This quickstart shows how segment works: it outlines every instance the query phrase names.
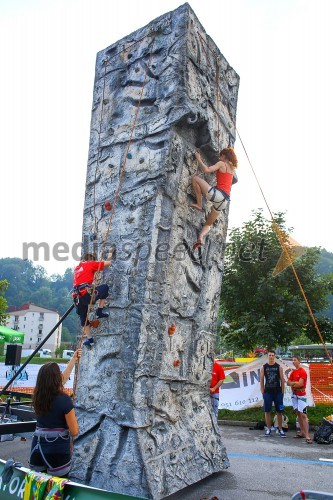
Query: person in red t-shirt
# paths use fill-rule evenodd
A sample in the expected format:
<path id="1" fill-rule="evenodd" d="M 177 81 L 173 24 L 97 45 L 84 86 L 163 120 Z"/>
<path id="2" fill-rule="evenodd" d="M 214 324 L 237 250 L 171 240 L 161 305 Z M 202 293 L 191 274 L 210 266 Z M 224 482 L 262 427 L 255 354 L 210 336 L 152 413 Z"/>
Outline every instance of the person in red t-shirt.
<path id="1" fill-rule="evenodd" d="M 216 185 L 212 186 L 198 175 L 192 177 L 192 185 L 197 202 L 189 206 L 202 212 L 202 200 L 204 194 L 208 201 L 212 202 L 213 206 L 199 235 L 197 242 L 193 245 L 193 249 L 198 248 L 202 243 L 204 238 L 210 230 L 212 225 L 216 221 L 220 214 L 226 207 L 230 199 L 231 185 L 237 181 L 237 177 L 234 178 L 236 168 L 238 163 L 236 155 L 232 147 L 222 149 L 219 155 L 219 161 L 215 164 L 209 167 L 202 161 L 200 153 L 196 151 L 195 156 L 198 162 L 200 170 L 206 174 L 216 173 Z"/>
<path id="2" fill-rule="evenodd" d="M 94 340 L 91 333 L 90 324 L 87 318 L 91 296 L 88 289 L 92 287 L 95 275 L 95 273 L 101 271 L 111 265 L 111 260 L 114 249 L 110 249 L 106 261 L 96 261 L 95 256 L 89 253 L 85 254 L 82 260 L 74 270 L 73 297 L 77 314 L 79 315 L 81 324 L 84 328 L 87 339 L 83 344 L 90 347 L 94 345 Z M 105 300 L 108 296 L 109 288 L 107 284 L 103 284 L 95 287 L 95 295 L 93 302 L 99 301 L 99 306 L 97 309 L 96 314 L 97 318 L 107 318 L 110 314 L 103 311 Z"/>
<path id="3" fill-rule="evenodd" d="M 296 434 L 296 437 L 300 438 L 304 437 L 309 445 L 312 443 L 309 433 L 309 424 L 307 414 L 307 403 L 306 392 L 307 374 L 305 370 L 300 365 L 301 358 L 297 355 L 294 355 L 292 361 L 295 368 L 290 374 L 287 383 L 287 385 L 291 387 L 293 393 L 291 398 L 294 410 L 297 415 L 300 427 L 300 432 Z"/>
<path id="4" fill-rule="evenodd" d="M 210 398 L 215 417 L 217 418 L 218 414 L 219 398 L 219 389 L 223 382 L 225 378 L 225 373 L 223 368 L 218 362 L 214 361 L 211 380 L 210 389 Z"/>

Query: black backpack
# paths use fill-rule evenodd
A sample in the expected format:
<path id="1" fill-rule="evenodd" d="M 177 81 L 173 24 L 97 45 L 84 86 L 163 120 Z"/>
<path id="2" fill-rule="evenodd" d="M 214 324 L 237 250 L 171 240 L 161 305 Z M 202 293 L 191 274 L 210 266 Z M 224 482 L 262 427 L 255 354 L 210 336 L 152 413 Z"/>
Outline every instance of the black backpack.
<path id="1" fill-rule="evenodd" d="M 315 432 L 314 435 L 314 441 L 315 441 L 319 444 L 333 444 L 333 425 L 332 425 L 324 420 L 324 421 L 318 428 Z"/>

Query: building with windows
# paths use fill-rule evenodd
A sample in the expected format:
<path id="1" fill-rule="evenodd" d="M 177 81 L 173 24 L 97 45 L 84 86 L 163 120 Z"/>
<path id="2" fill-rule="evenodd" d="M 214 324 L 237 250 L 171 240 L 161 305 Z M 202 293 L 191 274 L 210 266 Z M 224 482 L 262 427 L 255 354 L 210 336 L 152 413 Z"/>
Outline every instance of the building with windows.
<path id="1" fill-rule="evenodd" d="M 10 306 L 7 311 L 10 315 L 9 320 L 6 326 L 15 330 L 25 333 L 25 340 L 23 345 L 23 349 L 31 349 L 35 350 L 59 321 L 60 317 L 57 311 L 55 310 L 43 308 L 32 303 L 26 303 L 20 307 Z M 44 345 L 43 348 L 48 349 L 54 354 L 56 349 L 60 346 L 61 341 L 62 325 L 60 325 Z"/>

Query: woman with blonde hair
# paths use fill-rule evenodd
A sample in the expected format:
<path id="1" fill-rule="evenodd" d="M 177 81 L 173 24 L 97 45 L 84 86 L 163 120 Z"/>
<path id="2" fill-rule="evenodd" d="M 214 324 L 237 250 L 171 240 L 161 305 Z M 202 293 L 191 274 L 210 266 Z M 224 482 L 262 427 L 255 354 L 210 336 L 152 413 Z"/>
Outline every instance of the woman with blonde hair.
<path id="1" fill-rule="evenodd" d="M 232 147 L 227 147 L 222 150 L 219 155 L 219 161 L 215 164 L 209 167 L 202 161 L 200 153 L 196 151 L 195 156 L 202 172 L 208 174 L 216 172 L 216 185 L 212 186 L 206 181 L 197 175 L 192 178 L 192 184 L 196 199 L 196 203 L 189 206 L 201 211 L 202 209 L 202 199 L 204 194 L 207 200 L 212 202 L 213 206 L 199 235 L 197 242 L 193 245 L 193 249 L 198 248 L 202 243 L 204 238 L 210 230 L 212 225 L 217 219 L 223 209 L 225 209 L 230 199 L 230 193 L 235 171 L 238 162 L 237 157 Z"/>
<path id="2" fill-rule="evenodd" d="M 36 430 L 33 435 L 30 459 L 29 464 L 32 469 L 38 472 L 48 471 L 46 473 L 60 477 L 67 475 L 70 469 L 71 461 L 71 436 L 77 435 L 79 431 L 72 400 L 64 391 L 64 385 L 68 379 L 76 361 L 80 358 L 82 352 L 80 348 L 74 354 L 63 373 L 61 373 L 58 363 L 47 363 L 41 367 L 38 373 L 35 390 L 33 396 L 32 402 L 36 416 Z"/>

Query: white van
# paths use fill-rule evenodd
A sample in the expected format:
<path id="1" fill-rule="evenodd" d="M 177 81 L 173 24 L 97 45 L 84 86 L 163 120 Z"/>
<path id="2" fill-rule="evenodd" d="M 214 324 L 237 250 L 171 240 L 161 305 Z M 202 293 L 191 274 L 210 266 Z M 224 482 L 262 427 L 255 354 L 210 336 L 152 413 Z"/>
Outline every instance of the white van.
<path id="1" fill-rule="evenodd" d="M 72 358 L 73 354 L 74 356 L 74 351 L 72 350 L 63 350 L 62 357 L 63 358 Z"/>
<path id="2" fill-rule="evenodd" d="M 51 350 L 47 349 L 42 349 L 40 352 L 40 357 L 43 358 L 50 358 L 52 357 L 51 352 Z"/>

